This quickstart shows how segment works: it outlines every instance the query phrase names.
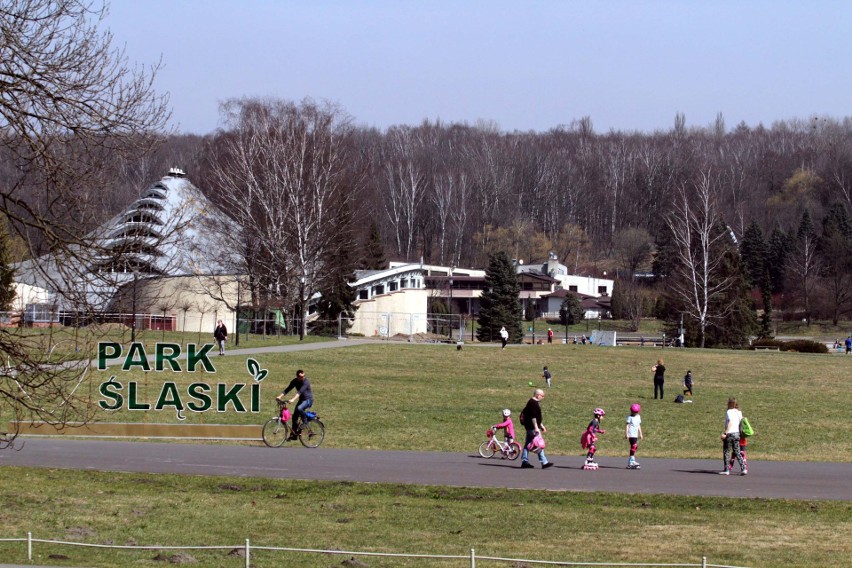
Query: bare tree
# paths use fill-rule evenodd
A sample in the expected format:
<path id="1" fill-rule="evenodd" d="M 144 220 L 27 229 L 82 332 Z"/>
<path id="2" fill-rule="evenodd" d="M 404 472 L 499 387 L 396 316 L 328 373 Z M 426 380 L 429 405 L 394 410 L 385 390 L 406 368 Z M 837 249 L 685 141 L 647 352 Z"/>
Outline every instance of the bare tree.
<path id="1" fill-rule="evenodd" d="M 113 48 L 111 35 L 100 28 L 106 16 L 106 6 L 85 0 L 6 0 L 0 10 L 0 196 L 0 206 L 11 222 L 11 227 L 28 243 L 32 259 L 45 250 L 52 254 L 49 260 L 31 263 L 32 272 L 56 294 L 56 305 L 71 305 L 80 312 L 87 312 L 98 289 L 113 283 L 99 280 L 91 268 L 127 252 L 106 247 L 101 235 L 89 232 L 85 223 L 100 222 L 91 207 L 107 194 L 119 161 L 151 149 L 168 121 L 167 99 L 156 94 L 152 87 L 158 64 L 149 69 L 129 66 L 124 53 Z M 4 404 L 4 417 L 24 421 L 41 420 L 58 426 L 91 419 L 93 410 L 87 396 L 80 394 L 79 386 L 87 369 L 52 357 L 47 366 L 48 353 L 28 336 L 12 335 L 0 329 L 0 349 L 13 364 L 0 378 L 0 396 Z"/>
<path id="2" fill-rule="evenodd" d="M 351 132 L 350 118 L 333 105 L 306 100 L 299 104 L 277 100 L 239 99 L 225 103 L 226 128 L 217 135 L 209 149 L 209 194 L 219 208 L 216 223 L 224 223 L 229 229 L 218 232 L 220 251 L 234 273 L 247 276 L 251 293 L 265 308 L 270 305 L 295 310 L 300 314 L 301 334 L 305 332 L 306 305 L 312 294 L 323 287 L 323 279 L 334 276 L 329 261 L 341 243 L 338 238 L 343 228 L 338 226 L 341 210 L 354 205 L 362 177 L 349 158 L 347 140 Z"/>
<path id="3" fill-rule="evenodd" d="M 717 253 L 721 245 L 731 237 L 728 233 L 719 230 L 722 225 L 716 206 L 717 191 L 716 181 L 709 172 L 703 172 L 697 182 L 681 187 L 673 211 L 666 220 L 674 241 L 675 267 L 669 283 L 670 289 L 681 304 L 686 315 L 697 323 L 700 347 L 704 348 L 706 330 L 710 323 L 723 319 L 735 306 L 718 302 L 734 283 L 734 279 L 724 273 L 723 255 Z"/>

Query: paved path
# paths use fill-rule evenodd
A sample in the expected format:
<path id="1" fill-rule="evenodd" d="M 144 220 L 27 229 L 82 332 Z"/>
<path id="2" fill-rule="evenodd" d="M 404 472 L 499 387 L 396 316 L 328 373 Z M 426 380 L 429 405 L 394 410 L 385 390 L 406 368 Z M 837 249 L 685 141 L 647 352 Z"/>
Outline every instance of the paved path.
<path id="1" fill-rule="evenodd" d="M 768 462 L 752 460 L 748 477 L 718 475 L 721 460 L 643 459 L 641 471 L 626 470 L 624 458 L 601 458 L 599 471 L 582 471 L 582 456 L 551 456 L 556 466 L 547 470 L 519 468 L 520 461 L 511 462 L 494 458 L 487 460 L 474 454 L 390 451 L 367 451 L 323 448 L 308 449 L 293 445 L 272 449 L 259 444 L 230 445 L 186 444 L 27 438 L 21 451 L 0 451 L 0 465 L 122 472 L 141 472 L 260 478 L 298 479 L 577 491 L 599 491 L 627 493 L 836 500 L 852 501 L 852 463 Z"/>

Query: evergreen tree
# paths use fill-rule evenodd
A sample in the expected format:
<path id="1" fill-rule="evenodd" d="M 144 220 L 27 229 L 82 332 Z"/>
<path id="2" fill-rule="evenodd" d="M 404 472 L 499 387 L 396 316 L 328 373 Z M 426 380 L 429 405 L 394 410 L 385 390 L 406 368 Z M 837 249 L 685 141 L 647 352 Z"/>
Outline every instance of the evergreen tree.
<path id="1" fill-rule="evenodd" d="M 740 245 L 740 253 L 746 276 L 749 285 L 753 288 L 760 286 L 763 281 L 763 277 L 766 267 L 768 248 L 762 231 L 760 227 L 756 222 L 752 222 L 746 230 Z"/>
<path id="2" fill-rule="evenodd" d="M 363 256 L 359 264 L 359 268 L 370 270 L 377 270 L 386 268 L 387 262 L 384 253 L 384 247 L 377 222 L 373 220 L 370 226 L 370 232 Z"/>
<path id="3" fill-rule="evenodd" d="M 769 273 L 771 282 L 771 291 L 774 295 L 785 291 L 787 258 L 789 254 L 790 246 L 789 238 L 786 234 L 780 227 L 776 227 L 771 234 L 769 240 L 767 250 L 767 269 Z"/>
<path id="4" fill-rule="evenodd" d="M 327 274 L 320 288 L 321 297 L 317 307 L 318 318 L 312 329 L 313 334 L 331 336 L 344 335 L 351 326 L 351 321 L 357 308 L 353 303 L 357 298 L 357 291 L 349 284 L 355 280 L 353 261 L 354 253 L 349 227 L 351 226 L 349 211 L 344 209 L 340 214 L 341 219 L 337 223 L 337 227 L 343 227 L 339 240 L 340 246 L 335 250 L 326 267 Z"/>
<path id="5" fill-rule="evenodd" d="M 499 330 L 503 325 L 509 333 L 509 341 L 513 343 L 521 343 L 523 336 L 522 321 L 522 309 L 520 299 L 520 287 L 515 268 L 504 251 L 489 255 L 489 265 L 486 270 L 485 283 L 485 289 L 480 298 L 481 305 L 478 320 L 477 338 L 482 342 L 499 340 Z"/>
<path id="6" fill-rule="evenodd" d="M 7 221 L 5 215 L 0 215 L 0 311 L 6 311 L 10 309 L 15 296 L 15 289 L 13 285 L 14 275 L 14 271 L 11 266 L 13 254 L 11 249 L 12 244 L 7 227 Z"/>
<path id="7" fill-rule="evenodd" d="M 655 279 L 660 279 L 670 275 L 674 272 L 677 261 L 676 258 L 676 246 L 670 230 L 663 230 L 656 239 L 656 249 L 653 254 L 652 269 Z"/>
<path id="8" fill-rule="evenodd" d="M 563 325 L 573 325 L 581 322 L 584 318 L 584 313 L 581 307 L 578 297 L 574 294 L 569 292 L 561 304 L 559 312 L 560 320 Z"/>
<path id="9" fill-rule="evenodd" d="M 773 309 L 772 302 L 772 292 L 771 277 L 768 268 L 764 273 L 763 279 L 761 285 L 761 294 L 763 306 L 763 313 L 761 317 L 760 336 L 765 338 L 772 336 L 772 313 Z"/>
<path id="10" fill-rule="evenodd" d="M 707 330 L 705 338 L 705 347 L 746 347 L 749 343 L 749 337 L 758 331 L 757 317 L 754 304 L 750 294 L 751 288 L 742 262 L 733 241 L 729 239 L 721 242 L 715 253 L 721 256 L 722 260 L 719 278 L 729 282 L 724 292 L 713 300 L 710 309 L 716 315 Z M 717 230 L 727 232 L 727 227 L 720 226 Z"/>
<path id="11" fill-rule="evenodd" d="M 834 203 L 823 220 L 823 230 L 818 242 L 818 252 L 820 257 L 821 273 L 821 281 L 834 326 L 838 325 L 840 317 L 852 310 L 852 223 L 844 205 L 840 203 Z"/>

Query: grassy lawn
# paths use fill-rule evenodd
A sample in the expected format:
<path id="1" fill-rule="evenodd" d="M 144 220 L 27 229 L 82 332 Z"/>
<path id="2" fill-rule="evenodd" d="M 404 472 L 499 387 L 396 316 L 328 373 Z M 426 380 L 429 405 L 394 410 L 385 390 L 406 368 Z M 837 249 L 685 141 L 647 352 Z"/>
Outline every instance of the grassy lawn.
<path id="1" fill-rule="evenodd" d="M 466 555 L 473 546 L 479 555 L 554 561 L 700 563 L 703 555 L 712 563 L 766 567 L 842 567 L 852 555 L 850 503 L 761 500 L 480 489 L 131 474 L 122 474 L 7 468 L 4 483 L 0 525 L 3 537 L 22 536 L 32 530 L 35 538 L 136 545 L 242 545 L 247 537 L 254 546 L 264 546 L 430 554 Z M 36 564 L 111 567 L 164 565 L 153 559 L 160 551 L 131 552 L 35 544 Z M 347 557 L 256 550 L 252 555 L 252 567 L 294 566 L 315 567 L 340 566 Z M 244 560 L 225 551 L 186 551 L 204 567 L 244 567 Z M 466 561 L 413 560 L 360 557 L 362 564 L 371 567 L 413 566 L 467 566 Z M 26 562 L 26 543 L 0 543 L 0 557 L 6 562 Z M 517 564 L 477 561 L 477 566 L 522 566 Z M 167 558 L 176 551 L 161 551 Z M 48 557 L 63 554 L 67 560 Z"/>
<path id="2" fill-rule="evenodd" d="M 5 468 L 0 513 L 1 537 L 22 537 L 31 530 L 37 538 L 140 545 L 240 545 L 248 537 L 253 545 L 463 555 L 473 546 L 481 555 L 567 561 L 697 563 L 706 555 L 711 563 L 764 567 L 848 566 L 852 551 L 852 503 L 479 489 L 82 472 Z M 622 427 L 631 402 L 641 402 L 645 440 L 640 443 L 640 456 L 719 459 L 719 439 L 727 396 L 736 395 L 757 432 L 749 446 L 751 460 L 849 461 L 852 439 L 850 420 L 852 357 L 788 353 L 551 345 L 498 348 L 384 343 L 373 345 L 255 356 L 269 374 L 262 384 L 260 413 L 189 414 L 186 422 L 261 424 L 273 411 L 273 398 L 299 367 L 313 380 L 318 411 L 327 425 L 326 446 L 339 448 L 436 450 L 473 453 L 504 406 L 516 416 L 535 386 L 542 386 L 541 367 L 548 364 L 555 379 L 544 403 L 549 455 L 580 456 L 579 437 L 596 405 L 608 410 L 598 452 L 602 456 L 627 456 Z M 138 380 L 141 400 L 155 401 L 164 380 L 175 381 L 183 388 L 192 381 L 251 383 L 244 357 L 213 357 L 217 373 L 91 372 L 92 390 L 114 373 L 118 381 Z M 158 566 L 156 551 L 126 552 L 36 545 L 36 563 L 76 566 Z M 339 566 L 346 557 L 255 551 L 251 566 Z M 123 411 L 104 413 L 104 421 L 176 422 L 174 411 Z M 189 551 L 199 566 L 244 566 L 244 560 L 221 551 Z M 361 557 L 365 566 L 459 566 L 460 562 Z M 662 356 L 667 368 L 666 401 L 653 401 L 651 365 Z M 672 404 L 687 368 L 695 375 L 694 404 Z M 0 543 L 0 560 L 25 562 L 25 544 Z M 478 567 L 508 565 L 477 560 Z M 47 558 L 51 554 L 66 555 L 68 560 Z"/>
<path id="3" fill-rule="evenodd" d="M 758 433 L 749 441 L 752 459 L 847 461 L 852 450 L 852 424 L 848 419 L 852 393 L 847 377 L 852 376 L 852 356 L 765 352 L 551 345 L 510 347 L 503 351 L 494 347 L 466 347 L 460 352 L 450 345 L 383 344 L 257 356 L 258 362 L 270 372 L 261 387 L 262 404 L 260 413 L 187 413 L 186 422 L 261 424 L 274 413 L 274 396 L 289 382 L 297 368 L 304 368 L 314 384 L 317 410 L 329 428 L 325 443 L 328 447 L 475 452 L 488 426 L 498 421 L 501 408 L 510 407 L 515 418 L 532 393 L 529 383 L 542 387 L 541 368 L 547 364 L 555 377 L 544 403 L 545 424 L 549 427 L 548 448 L 552 455 L 580 455 L 579 438 L 597 405 L 608 411 L 603 425 L 611 430 L 599 440 L 601 456 L 627 456 L 627 445 L 621 432 L 631 402 L 641 402 L 645 439 L 640 445 L 640 455 L 685 458 L 719 458 L 719 439 L 728 397 L 735 395 Z M 126 371 L 92 372 L 92 392 L 97 393 L 97 385 L 114 374 L 119 382 L 138 381 L 141 400 L 155 403 L 164 380 L 177 381 L 183 393 L 190 381 L 252 382 L 244 357 L 213 357 L 216 374 Z M 103 412 L 103 421 L 176 422 L 175 411 L 128 411 Z M 667 368 L 666 401 L 653 400 L 652 365 L 662 356 Z M 692 369 L 695 379 L 693 404 L 673 404 L 686 370 Z M 802 432 L 815 433 L 802 444 Z"/>

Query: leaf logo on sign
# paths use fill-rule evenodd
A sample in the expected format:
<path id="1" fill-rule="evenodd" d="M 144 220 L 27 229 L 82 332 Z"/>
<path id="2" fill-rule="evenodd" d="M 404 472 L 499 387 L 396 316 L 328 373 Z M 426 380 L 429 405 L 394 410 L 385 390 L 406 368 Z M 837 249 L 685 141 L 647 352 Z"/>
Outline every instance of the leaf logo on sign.
<path id="1" fill-rule="evenodd" d="M 246 363 L 247 369 L 249 373 L 254 379 L 257 382 L 261 382 L 268 374 L 268 370 L 264 369 L 261 369 L 259 364 L 256 360 L 252 358 L 247 358 Z"/>

